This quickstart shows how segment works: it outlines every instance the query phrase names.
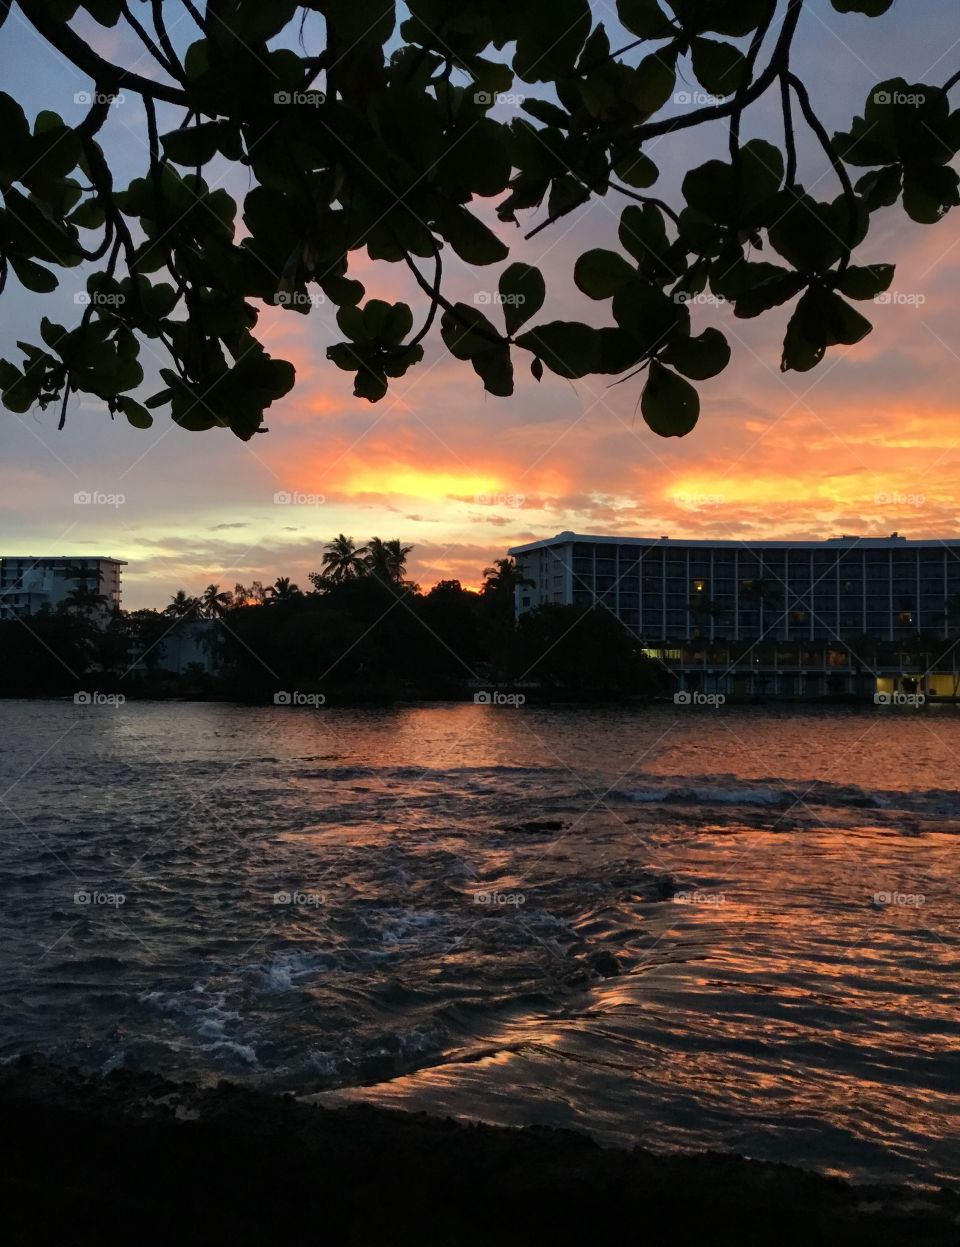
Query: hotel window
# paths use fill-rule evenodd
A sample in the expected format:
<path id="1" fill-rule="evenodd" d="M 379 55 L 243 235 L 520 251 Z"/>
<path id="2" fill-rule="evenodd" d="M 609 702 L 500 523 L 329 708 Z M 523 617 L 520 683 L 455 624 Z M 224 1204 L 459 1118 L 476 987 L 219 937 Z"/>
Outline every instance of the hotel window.
<path id="1" fill-rule="evenodd" d="M 914 621 L 913 611 L 905 610 L 898 613 L 898 625 L 903 626 L 912 625 Z"/>
<path id="2" fill-rule="evenodd" d="M 698 594 L 706 592 L 706 584 L 704 580 L 699 578 L 692 581 L 692 586 L 693 592 Z"/>

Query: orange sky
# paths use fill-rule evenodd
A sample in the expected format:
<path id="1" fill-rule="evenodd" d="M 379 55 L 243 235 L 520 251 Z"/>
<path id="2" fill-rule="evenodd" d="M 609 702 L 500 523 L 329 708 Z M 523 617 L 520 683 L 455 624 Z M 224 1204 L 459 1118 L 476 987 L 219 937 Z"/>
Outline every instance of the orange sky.
<path id="1" fill-rule="evenodd" d="M 147 434 L 109 421 L 95 402 L 77 406 L 64 433 L 56 433 L 56 412 L 5 415 L 4 489 L 0 501 L 4 553 L 98 553 L 127 559 L 125 603 L 162 606 L 176 590 L 288 575 L 303 586 L 320 561 L 323 543 L 341 530 L 362 541 L 374 534 L 415 545 L 411 573 L 425 587 L 450 575 L 476 586 L 486 565 L 510 545 L 562 531 L 709 537 L 825 537 L 843 532 L 957 536 L 958 390 L 960 351 L 956 294 L 960 280 L 960 212 L 935 227 L 916 226 L 897 208 L 879 215 L 859 262 L 897 262 L 891 304 L 863 307 L 876 330 L 861 346 L 833 351 L 811 374 L 779 373 L 779 355 L 787 309 L 756 321 L 735 321 L 723 307 L 693 307 L 695 331 L 714 323 L 730 336 L 734 362 L 720 378 L 701 384 L 701 423 L 687 439 L 662 441 L 648 430 L 637 412 L 638 383 L 610 387 L 605 377 L 571 383 L 547 374 L 538 386 L 518 357 L 516 395 L 508 400 L 487 397 L 471 368 L 448 357 L 434 334 L 424 361 L 374 406 L 352 397 L 352 377 L 325 361 L 325 347 L 339 336 L 329 305 L 308 316 L 264 307 L 260 328 L 270 350 L 297 364 L 298 388 L 268 413 L 269 433 L 243 445 L 228 433 L 188 434 L 161 418 Z M 955 66 L 945 54 L 950 26 L 936 0 L 916 0 L 918 20 L 902 29 L 857 18 L 828 31 L 811 20 L 799 67 L 820 95 L 827 127 L 845 125 L 872 86 L 909 54 L 908 79 L 942 81 Z M 519 259 L 543 267 L 549 299 L 542 317 L 609 321 L 608 305 L 584 301 L 571 283 L 574 260 L 587 247 L 615 246 L 620 202 L 597 201 L 526 243 L 514 227 L 496 225 Z M 686 162 L 701 163 L 725 140 L 717 130 L 656 151 L 663 173 L 658 192 L 670 197 Z M 401 266 L 373 266 L 358 259 L 354 274 L 369 282 L 368 296 L 410 299 L 419 324 L 423 303 Z M 0 354 L 42 314 L 68 320 L 44 300 L 17 294 L 0 329 Z M 446 265 L 449 297 L 471 302 L 480 291 L 496 289 L 497 270 L 474 270 L 451 258 Z M 142 159 L 142 127 L 118 108 L 114 142 L 133 173 Z M 819 196 L 835 194 L 823 156 L 803 137 L 800 173 Z M 73 494 L 92 490 L 124 497 L 118 506 L 77 506 Z M 21 99 L 32 75 L 26 46 L 24 59 L 9 63 Z M 838 40 L 853 28 L 870 34 L 853 57 Z M 64 94 L 64 116 L 79 85 L 68 78 L 49 89 Z"/>

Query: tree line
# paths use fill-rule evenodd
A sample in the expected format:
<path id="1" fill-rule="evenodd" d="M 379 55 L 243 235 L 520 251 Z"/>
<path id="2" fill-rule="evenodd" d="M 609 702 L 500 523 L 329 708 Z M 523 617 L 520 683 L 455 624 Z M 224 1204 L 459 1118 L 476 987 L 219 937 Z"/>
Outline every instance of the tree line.
<path id="1" fill-rule="evenodd" d="M 269 702 L 278 691 L 322 692 L 329 699 L 466 697 L 481 689 L 518 686 L 545 697 L 632 696 L 666 691 L 669 678 L 661 666 L 644 655 L 641 644 L 608 610 L 549 604 L 516 616 L 516 590 L 529 584 L 512 558 L 501 558 L 485 569 L 479 590 L 470 590 L 457 579 L 441 580 L 426 592 L 408 576 L 407 565 L 412 546 L 375 537 L 362 546 L 343 533 L 327 543 L 307 589 L 283 575 L 267 586 L 258 581 L 228 590 L 213 582 L 195 596 L 180 588 L 164 608 L 108 612 L 105 599 L 88 585 L 78 585 L 57 608 L 23 619 L 0 621 L 0 640 L 9 659 L 0 673 L 0 695 L 61 695 L 80 688 L 109 688 L 136 696 L 219 696 Z M 170 673 L 168 656 L 187 637 L 203 658 L 180 674 Z"/>

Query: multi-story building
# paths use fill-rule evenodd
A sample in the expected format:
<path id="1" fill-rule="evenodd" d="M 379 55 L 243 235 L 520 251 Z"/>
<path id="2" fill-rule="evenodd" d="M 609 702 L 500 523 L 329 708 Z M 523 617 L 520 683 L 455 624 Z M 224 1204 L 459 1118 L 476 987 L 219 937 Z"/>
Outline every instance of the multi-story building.
<path id="1" fill-rule="evenodd" d="M 676 674 L 680 688 L 739 694 L 815 695 L 920 692 L 929 697 L 957 697 L 960 689 L 960 539 L 910 541 L 895 533 L 886 538 L 842 537 L 820 541 L 719 541 L 585 536 L 568 532 L 510 550 L 527 582 L 517 589 L 518 613 L 549 603 L 607 608 Z"/>
<path id="2" fill-rule="evenodd" d="M 84 556 L 2 556 L 0 560 L 0 618 L 30 617 L 46 609 L 53 611 L 62 603 L 75 603 L 78 610 L 83 610 L 92 618 L 101 618 L 105 621 L 120 605 L 121 591 L 121 568 L 127 564 L 118 559 Z"/>

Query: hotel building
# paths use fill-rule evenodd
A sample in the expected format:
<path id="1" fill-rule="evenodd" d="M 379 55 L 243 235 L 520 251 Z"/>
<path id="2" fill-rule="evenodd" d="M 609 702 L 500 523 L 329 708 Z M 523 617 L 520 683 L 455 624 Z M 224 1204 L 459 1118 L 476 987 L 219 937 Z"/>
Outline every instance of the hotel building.
<path id="1" fill-rule="evenodd" d="M 551 603 L 608 609 L 676 675 L 678 689 L 739 695 L 821 696 L 911 692 L 939 698 L 960 696 L 960 539 L 910 541 L 895 533 L 886 538 L 841 537 L 820 541 L 717 541 L 589 536 L 567 533 L 510 549 L 526 581 L 517 591 L 517 614 Z"/>
<path id="2" fill-rule="evenodd" d="M 120 606 L 121 590 L 121 569 L 127 563 L 112 558 L 81 556 L 2 556 L 0 560 L 0 619 L 31 617 L 46 608 L 52 611 L 59 605 L 76 597 L 76 590 L 85 590 L 106 599 L 91 611 L 92 616 L 100 615 L 105 620 Z"/>

